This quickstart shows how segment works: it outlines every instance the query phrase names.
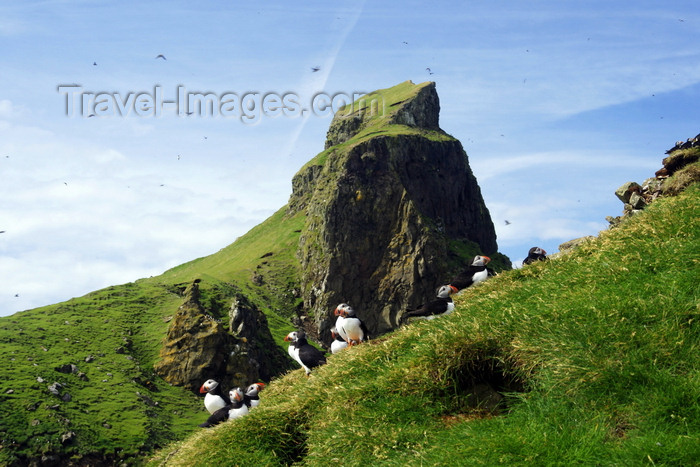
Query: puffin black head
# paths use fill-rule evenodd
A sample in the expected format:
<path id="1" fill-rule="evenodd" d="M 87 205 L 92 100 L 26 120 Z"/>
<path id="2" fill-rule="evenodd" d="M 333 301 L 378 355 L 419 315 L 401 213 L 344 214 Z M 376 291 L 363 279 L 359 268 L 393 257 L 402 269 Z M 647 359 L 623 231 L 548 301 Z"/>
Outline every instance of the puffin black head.
<path id="1" fill-rule="evenodd" d="M 254 383 L 250 385 L 246 388 L 245 395 L 249 397 L 252 397 L 257 396 L 260 391 L 266 386 L 265 383 L 260 382 L 258 383 Z"/>
<path id="2" fill-rule="evenodd" d="M 476 256 L 475 256 L 471 264 L 473 266 L 484 266 L 490 262 L 491 258 L 487 256 L 482 255 L 478 255 Z"/>
<path id="3" fill-rule="evenodd" d="M 233 401 L 240 402 L 244 400 L 244 393 L 242 389 L 243 388 L 237 387 L 230 390 L 229 393 L 230 400 L 233 402 Z"/>
<path id="4" fill-rule="evenodd" d="M 529 256 L 544 256 L 546 255 L 546 251 L 543 249 L 539 247 L 533 247 L 528 251 Z"/>
<path id="5" fill-rule="evenodd" d="M 457 288 L 451 285 L 444 285 L 440 287 L 439 287 L 436 292 L 436 297 L 442 299 L 446 299 L 450 297 L 450 295 L 451 295 L 458 292 Z"/>
<path id="6" fill-rule="evenodd" d="M 355 311 L 350 305 L 346 304 L 342 304 L 342 309 L 340 304 L 338 308 L 336 308 L 336 313 L 335 311 L 336 316 L 341 316 L 345 318 L 351 317 L 355 317 L 356 316 Z"/>
<path id="7" fill-rule="evenodd" d="M 334 311 L 334 315 L 337 316 L 342 316 L 345 309 L 350 308 L 350 307 L 351 306 L 346 303 L 342 303 L 338 305 Z"/>
<path id="8" fill-rule="evenodd" d="M 219 384 L 218 382 L 212 379 L 208 379 L 200 388 L 200 393 L 207 393 L 214 390 Z"/>

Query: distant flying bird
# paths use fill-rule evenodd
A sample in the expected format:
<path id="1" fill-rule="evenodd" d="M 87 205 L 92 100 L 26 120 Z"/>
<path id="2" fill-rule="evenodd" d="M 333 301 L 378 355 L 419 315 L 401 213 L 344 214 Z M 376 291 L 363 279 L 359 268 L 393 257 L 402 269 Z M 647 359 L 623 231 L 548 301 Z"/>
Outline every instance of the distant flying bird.
<path id="1" fill-rule="evenodd" d="M 93 66 L 97 66 L 97 63 L 95 62 L 93 62 Z"/>
<path id="2" fill-rule="evenodd" d="M 158 55 L 154 58 L 156 59 L 160 59 L 167 60 L 165 56 L 161 54 Z"/>
<path id="3" fill-rule="evenodd" d="M 7 232 L 5 230 L 1 230 L 3 231 L 0 231 L 0 234 L 3 233 Z"/>
<path id="4" fill-rule="evenodd" d="M 506 219 L 504 222 L 505 222 L 505 225 L 510 225 L 511 223 L 510 221 Z"/>
<path id="5" fill-rule="evenodd" d="M 408 42 L 407 41 L 403 41 L 403 44 L 408 45 Z"/>
<path id="6" fill-rule="evenodd" d="M 431 70 L 431 69 L 432 68 L 426 67 L 426 71 L 430 74 L 428 75 L 432 75 L 434 74 Z"/>
<path id="7" fill-rule="evenodd" d="M 311 67 L 312 72 L 314 72 L 314 73 L 319 71 L 320 70 L 320 66 L 313 66 L 315 67 Z"/>

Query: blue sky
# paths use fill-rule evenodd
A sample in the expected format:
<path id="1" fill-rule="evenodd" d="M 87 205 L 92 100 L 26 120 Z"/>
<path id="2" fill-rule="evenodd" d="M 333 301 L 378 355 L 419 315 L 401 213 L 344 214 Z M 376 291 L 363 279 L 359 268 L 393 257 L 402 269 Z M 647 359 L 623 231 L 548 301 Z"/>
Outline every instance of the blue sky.
<path id="1" fill-rule="evenodd" d="M 552 253 L 567 239 L 596 234 L 608 226 L 604 216 L 621 214 L 622 206 L 612 193 L 620 184 L 652 177 L 670 145 L 700 133 L 700 7 L 693 1 L 485 2 L 321 2 L 134 2 L 52 1 L 1 2 L 0 6 L 0 231 L 0 315 L 66 300 L 100 288 L 158 274 L 183 262 L 218 251 L 287 203 L 293 174 L 322 148 L 331 116 L 312 112 L 260 117 L 251 123 L 234 116 L 180 115 L 172 104 L 159 115 L 120 114 L 113 108 L 97 108 L 99 116 L 66 115 L 66 96 L 57 86 L 80 84 L 76 98 L 89 94 L 120 97 L 161 94 L 164 100 L 173 100 L 179 87 L 194 93 L 295 96 L 300 108 L 307 108 L 315 95 L 351 95 L 389 87 L 404 81 L 436 81 L 441 103 L 441 127 L 462 142 L 497 229 L 499 249 L 517 263 L 525 257 L 529 247 L 537 245 Z"/>

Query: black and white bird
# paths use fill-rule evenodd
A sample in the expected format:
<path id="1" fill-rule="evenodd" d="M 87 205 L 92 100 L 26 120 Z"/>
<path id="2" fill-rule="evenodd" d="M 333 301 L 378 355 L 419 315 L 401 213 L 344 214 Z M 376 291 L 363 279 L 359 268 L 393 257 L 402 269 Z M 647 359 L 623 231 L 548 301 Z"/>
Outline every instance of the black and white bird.
<path id="1" fill-rule="evenodd" d="M 223 392 L 220 384 L 216 381 L 212 379 L 208 379 L 200 388 L 200 393 L 206 393 L 204 400 L 205 407 L 210 414 L 212 414 L 218 410 L 230 404 L 230 400 L 227 394 Z"/>
<path id="2" fill-rule="evenodd" d="M 342 303 L 337 306 L 334 312 L 335 316 L 337 316 L 335 326 L 340 336 L 351 346 L 359 344 L 369 339 L 369 333 L 364 323 L 357 317 L 354 309 L 349 305 L 345 303 Z"/>
<path id="3" fill-rule="evenodd" d="M 290 354 L 304 369 L 307 376 L 311 373 L 312 369 L 326 363 L 326 359 L 323 353 L 313 346 L 309 344 L 303 331 L 295 331 L 288 334 L 284 340 L 293 343 L 288 350 Z"/>
<path id="4" fill-rule="evenodd" d="M 348 344 L 339 334 L 336 327 L 334 325 L 330 330 L 333 340 L 330 347 L 332 354 L 335 354 L 346 348 Z"/>
<path id="5" fill-rule="evenodd" d="M 523 265 L 530 264 L 537 261 L 547 260 L 546 254 L 547 254 L 545 250 L 539 247 L 532 247 L 528 252 L 528 256 L 523 261 Z"/>
<path id="6" fill-rule="evenodd" d="M 436 294 L 436 299 L 426 303 L 414 310 L 407 310 L 401 317 L 401 323 L 405 322 L 408 318 L 425 319 L 429 320 L 441 316 L 448 315 L 454 311 L 455 306 L 451 296 L 459 290 L 451 285 L 444 285 L 439 287 Z"/>
<path id="7" fill-rule="evenodd" d="M 489 274 L 486 266 L 491 260 L 488 256 L 478 255 L 473 258 L 473 259 L 470 265 L 463 271 L 450 281 L 449 285 L 454 287 L 459 291 L 486 280 Z"/>
<path id="8" fill-rule="evenodd" d="M 246 406 L 250 409 L 256 407 L 260 404 L 260 400 L 259 393 L 265 386 L 265 384 L 261 382 L 251 384 L 247 387 L 244 396 L 244 402 Z"/>
<path id="9" fill-rule="evenodd" d="M 222 408 L 219 409 L 209 416 L 206 422 L 199 425 L 200 427 L 207 428 L 211 427 L 228 420 L 232 420 L 247 415 L 249 411 L 247 406 L 244 402 L 244 392 L 240 387 L 236 387 L 229 392 L 229 396 L 231 403 Z"/>

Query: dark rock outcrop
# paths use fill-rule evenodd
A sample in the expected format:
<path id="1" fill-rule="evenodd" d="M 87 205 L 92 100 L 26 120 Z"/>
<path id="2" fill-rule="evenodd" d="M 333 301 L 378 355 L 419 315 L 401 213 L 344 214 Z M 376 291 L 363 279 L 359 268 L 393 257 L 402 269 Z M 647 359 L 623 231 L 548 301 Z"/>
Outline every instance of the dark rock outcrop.
<path id="1" fill-rule="evenodd" d="M 235 344 L 235 338 L 226 332 L 222 324 L 206 314 L 199 301 L 199 285 L 197 281 L 188 286 L 184 295 L 184 302 L 170 323 L 169 329 L 160 352 L 160 360 L 154 365 L 157 374 L 170 384 L 182 386 L 194 391 L 198 389 L 205 380 L 226 374 L 226 357 Z"/>
<path id="2" fill-rule="evenodd" d="M 196 392 L 205 380 L 212 378 L 222 383 L 225 387 L 244 386 L 257 381 L 267 381 L 291 367 L 291 362 L 282 349 L 275 345 L 269 330 L 265 316 L 240 293 L 234 298 L 230 314 L 230 332 L 222 322 L 206 313 L 199 300 L 199 280 L 189 285 L 184 293 L 184 302 L 170 323 L 169 329 L 160 352 L 160 359 L 154 366 L 157 374 L 170 384 L 181 386 Z"/>
<path id="3" fill-rule="evenodd" d="M 328 132 L 327 149 L 295 176 L 289 206 L 290 212 L 305 209 L 306 225 L 301 235 L 298 254 L 301 264 L 302 294 L 305 308 L 311 310 L 321 339 L 328 342 L 333 310 L 339 302 L 349 302 L 374 335 L 396 328 L 399 311 L 424 302 L 441 282 L 447 280 L 455 267 L 463 267 L 466 256 L 478 253 L 493 254 L 497 251 L 495 230 L 462 146 L 458 141 L 441 131 L 438 126 L 439 103 L 434 83 L 416 85 L 408 82 L 384 91 L 398 101 L 385 103 L 384 115 L 338 113 Z"/>

